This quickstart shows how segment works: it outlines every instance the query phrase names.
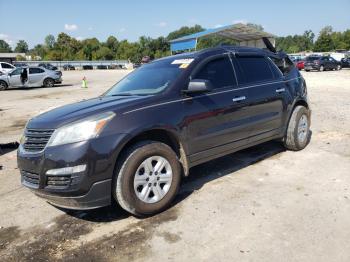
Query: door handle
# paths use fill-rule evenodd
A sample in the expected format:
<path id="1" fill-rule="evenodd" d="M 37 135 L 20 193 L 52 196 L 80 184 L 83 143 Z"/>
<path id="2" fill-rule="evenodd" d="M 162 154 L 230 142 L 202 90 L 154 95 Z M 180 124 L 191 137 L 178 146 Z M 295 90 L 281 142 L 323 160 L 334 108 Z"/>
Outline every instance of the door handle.
<path id="1" fill-rule="evenodd" d="M 231 100 L 234 102 L 238 102 L 246 99 L 246 97 L 244 96 L 238 96 L 240 97 L 235 97 Z"/>
<path id="2" fill-rule="evenodd" d="M 276 93 L 280 93 L 285 91 L 285 88 L 279 88 L 281 89 L 276 89 Z"/>

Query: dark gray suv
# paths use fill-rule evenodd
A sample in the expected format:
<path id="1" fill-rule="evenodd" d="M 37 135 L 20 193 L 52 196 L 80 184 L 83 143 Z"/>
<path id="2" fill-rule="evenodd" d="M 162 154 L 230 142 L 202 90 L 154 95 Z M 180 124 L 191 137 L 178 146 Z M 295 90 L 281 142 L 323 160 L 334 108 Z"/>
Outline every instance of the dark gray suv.
<path id="1" fill-rule="evenodd" d="M 305 80 L 286 55 L 254 48 L 240 47 L 219 47 L 164 58 L 148 63 L 126 76 L 100 97 L 61 107 L 35 117 L 28 122 L 18 150 L 18 162 L 23 185 L 30 188 L 38 195 L 57 206 L 74 209 L 89 209 L 109 205 L 114 200 L 124 209 L 135 215 L 149 215 L 162 211 L 170 205 L 179 188 L 181 177 L 189 175 L 191 167 L 233 152 L 271 140 L 280 140 L 290 150 L 301 150 L 309 143 L 310 111 Z"/>

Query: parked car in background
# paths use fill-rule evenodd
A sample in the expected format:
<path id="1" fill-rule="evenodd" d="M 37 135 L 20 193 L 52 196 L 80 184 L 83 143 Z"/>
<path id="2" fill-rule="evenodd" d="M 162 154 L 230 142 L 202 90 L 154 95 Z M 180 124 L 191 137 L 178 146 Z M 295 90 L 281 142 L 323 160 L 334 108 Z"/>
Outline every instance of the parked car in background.
<path id="1" fill-rule="evenodd" d="M 22 68 L 16 68 L 8 73 L 0 76 L 0 90 L 4 90 L 10 87 L 42 87 L 40 86 L 48 87 L 52 87 L 56 84 L 62 83 L 62 73 L 59 71 L 48 70 L 48 69 L 41 67 L 26 67 Z M 27 78 L 24 82 L 23 80 L 24 75 Z"/>
<path id="2" fill-rule="evenodd" d="M 2 73 L 6 73 L 11 71 L 16 68 L 14 65 L 4 62 L 0 62 L 0 70 Z"/>
<path id="3" fill-rule="evenodd" d="M 54 205 L 72 209 L 89 209 L 101 207 L 116 202 L 127 211 L 138 216 L 151 215 L 162 211 L 170 205 L 180 188 L 182 176 L 188 176 L 190 168 L 213 159 L 271 140 L 280 140 L 288 150 L 298 151 L 306 147 L 310 138 L 310 114 L 306 82 L 285 53 L 275 53 L 256 48 L 227 46 L 207 49 L 196 52 L 167 57 L 145 64 L 128 75 L 99 97 L 60 107 L 35 117 L 28 121 L 18 149 L 17 158 L 22 184 Z"/>
<path id="4" fill-rule="evenodd" d="M 341 67 L 341 63 L 337 61 L 333 58 L 328 56 L 308 56 L 304 64 L 305 71 L 315 70 L 319 71 L 332 70 L 339 70 L 343 67 Z"/>
<path id="5" fill-rule="evenodd" d="M 93 66 L 91 65 L 83 65 L 82 68 L 84 70 L 93 70 Z"/>
<path id="6" fill-rule="evenodd" d="M 58 69 L 57 67 L 52 65 L 53 64 L 47 63 L 39 63 L 38 66 L 41 67 L 51 70 L 58 70 Z"/>
<path id="7" fill-rule="evenodd" d="M 299 69 L 297 70 L 301 70 L 304 69 L 304 61 L 305 63 L 304 59 L 298 58 L 291 58 L 291 59 L 296 67 Z"/>
<path id="8" fill-rule="evenodd" d="M 25 63 L 20 63 L 16 62 L 12 64 L 14 65 L 14 66 L 18 68 L 19 67 L 25 67 L 29 66 Z"/>
<path id="9" fill-rule="evenodd" d="M 103 70 L 107 69 L 107 65 L 97 65 L 96 69 L 97 68 L 98 69 L 102 69 Z"/>
<path id="10" fill-rule="evenodd" d="M 73 65 L 69 64 L 65 64 L 64 66 L 63 64 L 63 70 L 67 71 L 71 70 L 75 70 L 75 67 Z"/>
<path id="11" fill-rule="evenodd" d="M 341 60 L 341 64 L 342 68 L 350 68 L 350 57 L 346 57 L 348 58 L 342 58 Z"/>

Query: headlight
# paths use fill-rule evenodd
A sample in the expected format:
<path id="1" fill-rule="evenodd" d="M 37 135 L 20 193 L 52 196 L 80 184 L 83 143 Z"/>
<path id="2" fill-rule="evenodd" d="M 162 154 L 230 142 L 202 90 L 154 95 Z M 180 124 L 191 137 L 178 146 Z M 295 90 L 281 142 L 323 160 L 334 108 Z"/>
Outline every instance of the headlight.
<path id="1" fill-rule="evenodd" d="M 112 112 L 107 112 L 102 114 L 87 118 L 81 121 L 70 124 L 57 129 L 53 134 L 47 145 L 48 146 L 55 146 L 65 144 L 73 143 L 83 141 L 97 137 L 101 132 L 106 125 L 116 114 Z"/>

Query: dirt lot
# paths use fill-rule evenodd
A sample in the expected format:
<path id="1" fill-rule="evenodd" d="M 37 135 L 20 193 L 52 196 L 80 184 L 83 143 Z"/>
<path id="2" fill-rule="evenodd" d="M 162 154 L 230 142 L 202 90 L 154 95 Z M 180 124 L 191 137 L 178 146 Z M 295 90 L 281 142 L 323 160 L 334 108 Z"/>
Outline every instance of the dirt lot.
<path id="1" fill-rule="evenodd" d="M 116 208 L 104 208 L 87 212 L 65 212 L 51 206 L 20 185 L 20 177 L 16 164 L 16 151 L 10 151 L 0 157 L 0 255 L 2 261 L 194 261 L 350 261 L 350 69 L 337 72 L 317 72 L 303 73 L 307 82 L 312 108 L 312 139 L 310 144 L 303 152 L 286 152 L 277 142 L 271 142 L 218 159 L 191 169 L 190 176 L 183 183 L 182 189 L 173 206 L 167 211 L 147 219 L 137 219 Z M 26 121 L 31 117 L 50 108 L 99 95 L 127 71 L 90 71 L 86 72 L 64 72 L 64 85 L 48 89 L 12 90 L 0 92 L 0 144 L 18 140 Z M 84 74 L 88 80 L 88 89 L 79 88 Z"/>

